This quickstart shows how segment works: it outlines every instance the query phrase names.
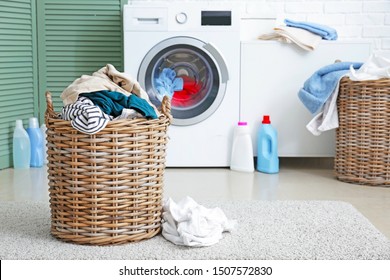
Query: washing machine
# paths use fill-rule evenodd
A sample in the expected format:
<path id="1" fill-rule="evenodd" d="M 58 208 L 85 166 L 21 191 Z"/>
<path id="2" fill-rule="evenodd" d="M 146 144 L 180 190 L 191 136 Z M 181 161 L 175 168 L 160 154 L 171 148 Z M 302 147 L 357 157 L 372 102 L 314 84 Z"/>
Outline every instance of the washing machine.
<path id="1" fill-rule="evenodd" d="M 167 148 L 166 165 L 173 167 L 216 167 L 229 166 L 233 134 L 233 129 L 239 119 L 240 77 L 240 4 L 233 2 L 198 2 L 173 2 L 169 1 L 157 2 L 130 1 L 124 8 L 123 14 L 124 34 L 124 71 L 136 77 L 156 106 L 160 105 L 164 92 L 172 96 L 171 107 L 173 121 L 168 131 L 169 141 Z"/>

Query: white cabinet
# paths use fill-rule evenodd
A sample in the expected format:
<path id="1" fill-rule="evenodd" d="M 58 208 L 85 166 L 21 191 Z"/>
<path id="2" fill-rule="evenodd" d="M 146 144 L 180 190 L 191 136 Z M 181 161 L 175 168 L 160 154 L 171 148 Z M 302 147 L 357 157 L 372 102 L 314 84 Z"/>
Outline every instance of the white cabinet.
<path id="1" fill-rule="evenodd" d="M 298 98 L 298 92 L 308 78 L 321 67 L 333 63 L 338 59 L 344 61 L 366 61 L 370 53 L 370 43 L 342 41 L 338 42 L 322 41 L 315 51 L 309 52 L 300 49 L 295 45 L 269 41 L 246 41 L 241 44 L 241 81 L 240 120 L 248 122 L 251 127 L 254 151 L 256 155 L 257 132 L 263 115 L 270 115 L 272 124 L 278 131 L 278 138 L 279 144 L 278 148 L 279 156 L 292 157 L 321 157 L 334 156 L 335 148 L 335 131 L 328 131 L 318 136 L 314 136 L 307 130 L 306 125 L 313 117 Z"/>

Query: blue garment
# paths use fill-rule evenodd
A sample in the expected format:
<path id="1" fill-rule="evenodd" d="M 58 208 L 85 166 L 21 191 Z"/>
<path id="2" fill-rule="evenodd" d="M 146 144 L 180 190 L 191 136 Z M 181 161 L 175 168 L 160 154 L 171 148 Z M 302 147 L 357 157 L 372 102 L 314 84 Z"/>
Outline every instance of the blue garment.
<path id="1" fill-rule="evenodd" d="M 175 71 L 169 68 L 164 68 L 157 78 L 154 80 L 155 84 L 155 89 L 157 90 L 159 97 L 160 101 L 166 94 L 171 100 L 174 93 L 174 91 L 179 91 L 183 90 L 183 79 L 181 78 L 177 78 L 176 75 Z"/>
<path id="2" fill-rule="evenodd" d="M 88 98 L 96 105 L 105 113 L 112 116 L 117 117 L 121 115 L 124 108 L 133 109 L 140 113 L 147 118 L 151 118 L 154 119 L 158 118 L 156 113 L 152 106 L 145 100 L 133 94 L 129 96 L 127 96 L 119 92 L 104 90 L 95 92 L 79 94 Z"/>
<path id="3" fill-rule="evenodd" d="M 348 72 L 351 65 L 352 65 L 354 69 L 359 69 L 363 63 L 357 62 L 340 62 L 338 63 L 334 63 L 321 68 L 312 75 L 304 84 L 303 88 L 301 88 L 298 94 L 299 98 L 309 111 L 313 114 L 319 111 L 325 103 L 334 90 L 335 90 L 338 83 L 342 76 L 343 76 Z"/>
<path id="4" fill-rule="evenodd" d="M 284 21 L 286 25 L 292 27 L 301 28 L 316 34 L 327 40 L 336 40 L 338 37 L 337 32 L 335 29 L 328 26 L 323 25 L 315 23 L 307 22 L 300 22 L 287 19 L 284 20 Z"/>

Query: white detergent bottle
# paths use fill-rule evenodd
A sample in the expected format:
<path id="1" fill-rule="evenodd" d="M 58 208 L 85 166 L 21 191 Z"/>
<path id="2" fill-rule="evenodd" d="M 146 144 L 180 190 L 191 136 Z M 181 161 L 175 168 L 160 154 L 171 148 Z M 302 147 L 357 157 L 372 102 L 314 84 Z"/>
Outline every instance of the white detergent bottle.
<path id="1" fill-rule="evenodd" d="M 29 136 L 30 140 L 31 153 L 30 166 L 33 167 L 42 167 L 43 165 L 43 137 L 41 129 L 39 127 L 38 119 L 34 117 L 33 117 L 29 119 L 29 127 L 27 128 L 27 132 Z"/>
<path id="2" fill-rule="evenodd" d="M 24 129 L 22 120 L 16 120 L 16 124 L 13 135 L 13 165 L 15 169 L 25 169 L 29 168 L 30 164 L 30 158 L 31 154 L 30 145 L 30 140 L 28 135 L 25 129 Z"/>
<path id="3" fill-rule="evenodd" d="M 231 160 L 230 169 L 232 170 L 244 172 L 254 172 L 254 162 L 252 142 L 248 126 L 246 122 L 238 122 L 238 124 L 234 130 L 234 135 L 231 156 Z"/>
<path id="4" fill-rule="evenodd" d="M 266 114 L 263 118 L 262 124 L 259 130 L 258 136 L 257 151 L 257 170 L 264 173 L 278 173 L 279 171 L 278 145 L 277 132 L 275 128 L 271 124 L 270 117 Z"/>
<path id="5" fill-rule="evenodd" d="M 48 163 L 47 156 L 47 150 L 48 152 L 47 143 L 47 138 L 46 131 L 47 133 L 47 128 L 45 124 L 42 124 L 40 128 L 43 136 L 43 163 L 46 164 Z"/>

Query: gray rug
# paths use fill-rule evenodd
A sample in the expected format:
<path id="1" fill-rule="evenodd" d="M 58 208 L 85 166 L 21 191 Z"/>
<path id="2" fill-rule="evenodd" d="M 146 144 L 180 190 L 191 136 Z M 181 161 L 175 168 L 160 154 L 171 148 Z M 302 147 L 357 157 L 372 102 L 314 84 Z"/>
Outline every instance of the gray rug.
<path id="1" fill-rule="evenodd" d="M 295 259 L 340 259 L 390 259 L 390 241 L 382 234 L 361 214 L 352 205 L 343 202 L 325 201 L 236 201 L 234 202 L 207 202 L 201 203 L 207 207 L 220 207 L 230 219 L 238 220 L 238 226 L 234 232 L 224 234 L 224 238 L 217 244 L 211 247 L 195 248 L 182 247 L 174 245 L 159 235 L 149 240 L 123 245 L 101 247 L 97 246 L 75 245 L 58 240 L 50 235 L 50 211 L 47 203 L 29 202 L 0 202 L 0 259 L 5 260 L 16 259 L 20 260 L 33 259 L 55 260 L 88 259 L 95 260 L 102 259 L 119 260 L 124 259 L 128 260 L 133 259 L 144 260 L 149 259 L 231 259 L 235 260 L 244 259 L 290 260 Z"/>

